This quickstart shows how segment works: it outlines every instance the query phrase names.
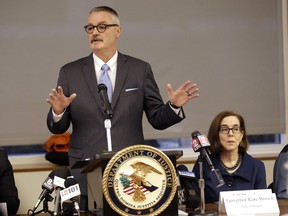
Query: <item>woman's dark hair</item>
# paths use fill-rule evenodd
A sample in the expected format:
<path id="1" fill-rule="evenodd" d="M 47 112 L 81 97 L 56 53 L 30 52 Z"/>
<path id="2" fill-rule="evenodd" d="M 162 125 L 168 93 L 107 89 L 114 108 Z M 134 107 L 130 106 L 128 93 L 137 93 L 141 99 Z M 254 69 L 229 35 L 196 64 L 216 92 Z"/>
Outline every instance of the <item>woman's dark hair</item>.
<path id="1" fill-rule="evenodd" d="M 216 154 L 222 151 L 223 149 L 222 145 L 221 145 L 219 136 L 219 132 L 221 125 L 222 120 L 226 117 L 230 116 L 234 116 L 238 118 L 240 124 L 240 128 L 243 133 L 243 136 L 238 148 L 240 153 L 246 152 L 248 148 L 249 144 L 248 139 L 246 134 L 246 130 L 244 118 L 239 114 L 233 111 L 222 111 L 214 118 L 210 125 L 210 127 L 208 133 L 208 139 L 211 145 L 209 149 L 212 153 L 216 153 Z"/>

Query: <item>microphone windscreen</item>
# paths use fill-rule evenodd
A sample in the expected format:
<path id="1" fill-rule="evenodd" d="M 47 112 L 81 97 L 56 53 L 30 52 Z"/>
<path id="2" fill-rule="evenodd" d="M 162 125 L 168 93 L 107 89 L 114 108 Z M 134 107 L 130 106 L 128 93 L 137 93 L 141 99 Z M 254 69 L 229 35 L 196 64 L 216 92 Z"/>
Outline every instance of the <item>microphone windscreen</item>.
<path id="1" fill-rule="evenodd" d="M 66 167 L 61 167 L 61 168 L 55 171 L 55 176 L 65 179 L 69 176 L 70 176 L 70 172 L 68 168 Z"/>
<path id="2" fill-rule="evenodd" d="M 42 189 L 43 189 L 49 190 L 50 193 L 52 193 L 54 189 L 53 185 L 53 181 L 55 173 L 54 169 L 48 176 L 45 180 L 42 185 Z"/>
<path id="3" fill-rule="evenodd" d="M 107 90 L 107 86 L 103 83 L 100 83 L 98 86 L 98 91 Z"/>
<path id="4" fill-rule="evenodd" d="M 196 177 L 195 178 L 195 174 L 194 172 L 190 172 L 186 166 L 184 165 L 178 165 L 176 169 L 177 170 L 177 174 L 180 178 L 181 183 L 183 181 L 182 178 L 186 178 L 195 179 Z"/>
<path id="5" fill-rule="evenodd" d="M 65 187 L 66 188 L 70 187 L 70 186 L 78 184 L 77 180 L 72 177 L 68 177 L 65 181 L 64 183 Z"/>
<path id="6" fill-rule="evenodd" d="M 193 131 L 191 134 L 192 138 L 194 137 L 198 137 L 197 136 L 202 134 L 200 132 L 196 130 L 197 131 Z"/>
<path id="7" fill-rule="evenodd" d="M 188 171 L 188 170 L 187 166 L 181 164 L 177 166 L 176 169 L 178 171 Z"/>
<path id="8" fill-rule="evenodd" d="M 69 169 L 66 167 L 61 167 L 61 168 L 55 171 L 55 174 L 53 182 L 54 186 L 57 187 L 63 188 L 65 187 L 64 185 L 65 179 L 69 176 L 71 176 Z"/>
<path id="9" fill-rule="evenodd" d="M 55 170 L 54 170 L 51 172 L 50 173 L 48 176 L 52 179 L 54 178 L 55 174 Z"/>
<path id="10" fill-rule="evenodd" d="M 77 181 L 73 176 L 68 176 L 64 183 L 65 187 L 66 188 L 60 191 L 61 199 L 61 200 L 66 202 L 67 201 L 73 201 L 73 199 L 77 201 L 77 200 L 81 194 L 80 189 L 80 187 Z"/>

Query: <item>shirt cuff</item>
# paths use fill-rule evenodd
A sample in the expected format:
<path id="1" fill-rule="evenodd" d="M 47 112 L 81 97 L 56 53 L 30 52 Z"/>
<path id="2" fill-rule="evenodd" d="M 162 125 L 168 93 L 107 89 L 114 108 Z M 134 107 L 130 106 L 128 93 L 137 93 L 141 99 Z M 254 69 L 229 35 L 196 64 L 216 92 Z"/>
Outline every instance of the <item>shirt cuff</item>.
<path id="1" fill-rule="evenodd" d="M 66 109 L 60 114 L 59 115 L 54 112 L 52 108 L 53 119 L 54 123 L 55 123 L 61 120 L 62 117 L 66 110 Z"/>
<path id="2" fill-rule="evenodd" d="M 171 104 L 171 102 L 169 102 L 169 105 L 174 112 L 180 117 L 183 118 L 184 115 L 183 114 L 182 107 L 175 108 L 178 106 L 176 106 Z"/>

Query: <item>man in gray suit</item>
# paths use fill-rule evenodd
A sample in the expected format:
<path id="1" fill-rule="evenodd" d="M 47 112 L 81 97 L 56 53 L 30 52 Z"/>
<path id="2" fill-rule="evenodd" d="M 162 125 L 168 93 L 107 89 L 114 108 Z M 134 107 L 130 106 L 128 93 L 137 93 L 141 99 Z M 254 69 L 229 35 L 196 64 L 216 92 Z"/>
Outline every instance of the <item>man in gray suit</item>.
<path id="1" fill-rule="evenodd" d="M 113 151 L 118 151 L 128 146 L 135 144 L 144 144 L 142 121 L 144 111 L 150 124 L 156 129 L 163 130 L 179 122 L 185 118 L 182 106 L 190 100 L 199 96 L 197 85 L 187 81 L 174 91 L 171 85 L 167 83 L 167 90 L 170 101 L 164 104 L 160 94 L 152 72 L 150 64 L 141 60 L 121 53 L 117 51 L 117 41 L 120 36 L 121 31 L 120 22 L 117 12 L 109 7 L 103 6 L 92 9 L 88 17 L 88 24 L 84 27 L 88 35 L 88 41 L 93 52 L 88 56 L 67 64 L 61 68 L 56 89 L 53 89 L 47 101 L 51 106 L 47 119 L 47 124 L 50 131 L 56 134 L 64 133 L 72 123 L 73 128 L 70 145 L 69 156 L 69 162 L 71 166 L 77 161 L 83 160 L 87 158 L 92 158 L 96 154 L 107 150 L 106 130 L 104 126 L 104 121 L 107 117 L 105 113 L 105 107 L 97 90 L 102 70 L 102 65 L 106 63 L 109 67 L 108 74 L 112 84 L 112 90 L 113 94 L 111 104 L 114 115 L 111 121 L 111 133 L 112 147 Z M 72 173 L 79 183 L 81 188 L 82 199 L 87 195 L 86 178 L 85 174 L 79 174 L 72 170 Z M 87 207 L 81 199 L 81 209 L 87 209 Z"/>

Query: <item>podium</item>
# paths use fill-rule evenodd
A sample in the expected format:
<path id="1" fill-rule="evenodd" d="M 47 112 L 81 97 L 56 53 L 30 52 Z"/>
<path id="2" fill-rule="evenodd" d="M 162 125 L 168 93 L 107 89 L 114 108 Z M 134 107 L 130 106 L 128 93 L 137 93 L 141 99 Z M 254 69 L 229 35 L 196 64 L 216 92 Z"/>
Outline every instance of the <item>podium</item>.
<path id="1" fill-rule="evenodd" d="M 90 186 L 90 188 L 98 188 L 98 191 L 96 195 L 101 196 L 98 200 L 101 199 L 102 202 L 103 200 L 103 208 L 101 205 L 101 210 L 96 212 L 95 214 L 98 215 L 110 216 L 111 215 L 118 215 L 109 205 L 106 200 L 102 192 L 102 175 L 107 165 L 110 160 L 115 154 L 115 152 L 104 152 L 106 153 L 96 154 L 93 160 L 83 162 L 85 163 L 84 167 L 82 171 L 80 172 L 89 174 L 88 175 L 88 183 Z M 177 216 L 178 214 L 178 196 L 177 192 L 176 192 L 174 197 L 170 204 L 168 205 L 164 211 L 159 214 L 161 216 Z M 162 152 L 169 158 L 175 169 L 176 171 L 176 163 L 177 159 L 181 157 L 183 154 L 182 150 L 166 150 L 168 151 L 163 150 Z M 89 179 L 89 175 L 96 172 L 93 177 Z M 91 198 L 95 199 L 95 194 Z M 101 189 L 101 193 L 99 189 L 99 187 Z M 99 205 L 98 203 L 96 204 Z"/>

